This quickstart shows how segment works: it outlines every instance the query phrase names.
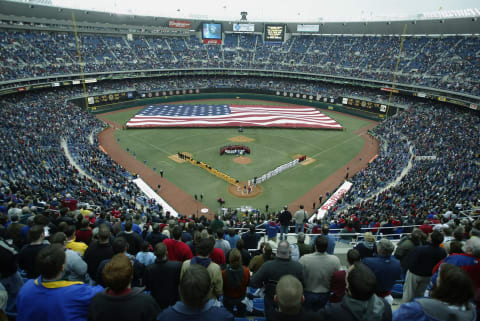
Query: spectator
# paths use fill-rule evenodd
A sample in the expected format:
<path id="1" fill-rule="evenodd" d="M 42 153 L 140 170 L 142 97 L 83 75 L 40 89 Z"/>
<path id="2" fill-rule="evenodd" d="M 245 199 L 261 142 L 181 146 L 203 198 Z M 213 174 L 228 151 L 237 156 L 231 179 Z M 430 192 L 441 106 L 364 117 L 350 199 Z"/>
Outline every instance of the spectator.
<path id="1" fill-rule="evenodd" d="M 244 243 L 241 239 L 237 241 L 236 246 L 236 250 L 237 248 L 240 252 L 242 259 L 242 264 L 246 266 L 249 266 L 251 259 L 251 257 L 248 251 L 244 248 Z M 229 258 L 230 253 L 233 249 L 229 251 L 228 256 Z M 229 263 L 228 261 L 227 263 Z"/>
<path id="2" fill-rule="evenodd" d="M 248 268 L 242 265 L 242 257 L 240 251 L 236 247 L 229 252 L 229 263 L 224 271 L 222 271 L 223 283 L 223 304 L 225 308 L 237 317 L 244 317 L 246 312 L 246 307 L 242 300 L 244 300 L 246 294 L 247 286 L 250 280 L 250 272 Z M 236 313 L 233 312 L 236 307 Z"/>
<path id="3" fill-rule="evenodd" d="M 330 303 L 336 303 L 341 302 L 345 294 L 346 286 L 346 270 L 339 270 L 334 273 L 331 280 L 330 285 L 331 293 L 330 300 L 329 298 Z M 352 265 L 361 263 L 361 259 L 360 254 L 356 249 L 350 249 L 347 253 L 347 269 L 351 267 Z"/>
<path id="4" fill-rule="evenodd" d="M 295 233 L 298 234 L 298 232 L 304 232 L 304 226 L 307 221 L 308 215 L 306 211 L 305 212 L 304 207 L 303 205 L 299 205 L 300 209 L 299 210 L 295 212 L 294 217 L 293 216 L 295 223 Z"/>
<path id="5" fill-rule="evenodd" d="M 474 291 L 470 277 L 459 267 L 446 263 L 441 265 L 439 275 L 437 287 L 431 293 L 431 298 L 424 298 L 416 299 L 412 302 L 404 303 L 393 313 L 393 321 L 408 320 L 437 320 L 472 321 L 476 320 L 475 307 L 471 302 L 474 297 Z"/>
<path id="6" fill-rule="evenodd" d="M 13 243 L 17 248 L 21 248 L 23 245 L 23 241 L 21 237 L 21 232 L 22 228 L 26 225 L 19 223 L 19 218 L 17 214 L 15 214 L 11 216 L 11 225 L 10 223 L 7 229 L 7 237 L 11 239 L 12 239 Z"/>
<path id="7" fill-rule="evenodd" d="M 114 256 L 106 265 L 103 272 L 103 278 L 107 287 L 104 291 L 95 295 L 91 301 L 88 313 L 88 320 L 95 321 L 113 320 L 118 321 L 154 321 L 160 310 L 156 302 L 150 295 L 143 293 L 144 288 L 135 287 L 131 289 L 131 282 L 133 275 L 133 267 L 130 260 L 126 255 L 119 253 Z"/>
<path id="8" fill-rule="evenodd" d="M 85 243 L 85 244 L 89 245 L 92 236 L 92 232 L 90 228 L 89 227 L 89 220 L 85 218 L 81 220 L 81 228 L 77 230 L 75 234 L 76 236 L 76 241 Z"/>
<path id="9" fill-rule="evenodd" d="M 132 230 L 133 224 L 131 220 L 127 220 L 124 226 L 125 230 L 121 232 L 116 236 L 120 237 L 124 237 L 127 241 L 129 245 L 128 252 L 130 254 L 134 256 L 138 255 L 137 254 L 140 250 L 142 246 L 143 240 L 141 236 L 137 233 Z"/>
<path id="10" fill-rule="evenodd" d="M 170 260 L 183 262 L 192 258 L 193 256 L 192 252 L 189 246 L 181 241 L 182 231 L 181 227 L 175 226 L 172 232 L 173 239 L 166 239 L 162 242 L 167 246 L 167 252 Z"/>
<path id="11" fill-rule="evenodd" d="M 222 250 L 226 258 L 228 256 L 228 252 L 231 250 L 229 242 L 223 239 L 223 238 L 224 233 L 223 230 L 217 230 L 216 237 L 217 235 L 217 238 L 215 244 L 215 248 L 218 248 Z"/>
<path id="12" fill-rule="evenodd" d="M 407 259 L 407 268 L 408 268 L 403 291 L 403 302 L 408 302 L 417 297 L 422 297 L 428 285 L 432 275 L 432 271 L 436 264 L 446 257 L 445 250 L 439 246 L 443 241 L 443 234 L 438 231 L 433 231 L 429 236 L 431 243 L 429 244 L 416 247 L 409 255 Z"/>
<path id="13" fill-rule="evenodd" d="M 390 305 L 382 298 L 375 296 L 376 284 L 375 276 L 369 268 L 360 263 L 351 266 L 347 273 L 346 281 L 347 293 L 344 297 L 341 303 L 336 303 L 328 305 L 320 311 L 319 316 L 325 320 L 334 321 L 364 320 L 375 321 L 386 321 L 392 319 L 392 311 Z"/>
<path id="14" fill-rule="evenodd" d="M 328 240 L 328 244 L 327 253 L 331 255 L 335 254 L 334 253 L 336 242 L 335 237 L 330 234 L 329 233 L 330 228 L 328 224 L 323 224 L 321 231 L 322 231 L 322 235 L 324 235 Z M 313 248 L 315 245 L 315 239 L 319 236 L 317 235 L 316 235 L 311 239 L 310 246 Z"/>
<path id="15" fill-rule="evenodd" d="M 436 285 L 436 280 L 438 276 L 438 271 L 442 264 L 446 263 L 461 267 L 470 277 L 475 291 L 478 291 L 480 288 L 480 238 L 474 237 L 467 241 L 464 247 L 466 253 L 455 253 L 448 256 L 434 267 L 431 282 L 434 288 Z"/>
<path id="16" fill-rule="evenodd" d="M 258 233 L 256 233 L 255 225 L 251 224 L 249 228 L 249 231 L 243 234 L 242 235 L 241 237 L 244 241 L 244 245 L 247 250 L 256 249 L 258 248 L 258 243 L 262 236 Z"/>
<path id="17" fill-rule="evenodd" d="M 220 220 L 218 215 L 216 215 L 215 214 L 214 219 L 210 224 L 211 233 L 215 235 L 216 234 L 220 231 L 223 233 L 224 225 L 223 221 Z"/>
<path id="18" fill-rule="evenodd" d="M 302 266 L 305 283 L 304 293 L 305 297 L 305 310 L 317 311 L 326 305 L 330 296 L 330 282 L 334 273 L 339 270 L 341 266 L 340 261 L 336 256 L 326 253 L 328 246 L 328 240 L 325 236 L 321 235 L 315 239 L 315 246 L 316 252 L 301 257 L 299 262 Z"/>
<path id="19" fill-rule="evenodd" d="M 291 223 L 292 218 L 292 214 L 288 209 L 288 207 L 286 204 L 283 211 L 279 214 L 280 230 L 280 240 L 284 240 L 283 239 L 284 234 L 288 234 L 289 232 L 289 227 Z M 285 238 L 286 239 L 287 235 Z"/>
<path id="20" fill-rule="evenodd" d="M 65 252 L 66 257 L 65 261 L 65 265 L 62 277 L 63 280 L 73 281 L 77 281 L 86 282 L 87 267 L 88 268 L 87 264 L 78 253 L 65 247 L 67 243 L 67 238 L 64 232 L 57 232 L 52 236 L 51 241 L 52 244 L 58 244 L 62 246 Z"/>
<path id="21" fill-rule="evenodd" d="M 184 261 L 182 265 L 181 274 L 181 279 L 187 269 L 192 265 L 200 265 L 206 268 L 210 276 L 211 284 L 211 288 L 209 294 L 209 299 L 218 299 L 222 295 L 223 291 L 223 282 L 222 275 L 220 267 L 209 258 L 209 256 L 213 249 L 213 240 L 209 238 L 202 238 L 199 242 L 196 248 L 197 255 L 190 260 Z"/>
<path id="22" fill-rule="evenodd" d="M 0 284 L 5 290 L 5 307 L 3 307 L 3 311 L 13 315 L 17 312 L 16 303 L 17 296 L 23 284 L 23 282 L 18 271 L 18 262 L 17 264 L 18 253 L 12 243 L 0 236 Z"/>
<path id="23" fill-rule="evenodd" d="M 394 253 L 395 256 L 400 262 L 402 270 L 402 277 L 404 280 L 407 270 L 407 260 L 408 256 L 416 247 L 424 244 L 427 236 L 419 229 L 414 229 L 409 236 L 404 236 L 399 242 Z"/>
<path id="24" fill-rule="evenodd" d="M 274 311 L 271 320 L 285 320 L 308 321 L 321 320 L 317 314 L 310 312 L 305 312 L 302 307 L 304 300 L 302 283 L 298 279 L 291 275 L 283 275 L 280 279 L 276 287 L 276 291 L 274 299 L 278 306 L 278 310 Z"/>
<path id="25" fill-rule="evenodd" d="M 383 298 L 392 305 L 394 299 L 391 295 L 391 291 L 396 281 L 401 279 L 401 269 L 400 262 L 395 258 L 391 256 L 394 249 L 394 245 L 390 240 L 383 238 L 378 243 L 378 256 L 363 258 L 362 262 L 368 267 L 370 268 L 375 275 L 377 280 L 376 291 L 375 290 L 376 295 Z"/>
<path id="26" fill-rule="evenodd" d="M 162 310 L 174 304 L 179 300 L 178 285 L 179 287 L 182 263 L 178 261 L 169 261 L 168 259 L 167 246 L 159 241 L 155 247 L 155 253 L 156 259 L 155 263 L 146 267 L 144 278 L 144 282 L 147 291 L 150 291 L 152 296 L 156 301 Z"/>
<path id="27" fill-rule="evenodd" d="M 193 264 L 184 271 L 180 283 L 179 290 L 181 301 L 163 311 L 157 318 L 158 321 L 178 321 L 187 319 L 191 321 L 233 321 L 234 317 L 228 311 L 223 308 L 215 307 L 210 295 L 212 281 L 210 277 L 210 273 L 202 266 L 198 264 Z"/>
<path id="28" fill-rule="evenodd" d="M 82 257 L 88 247 L 85 243 L 81 242 L 77 242 L 75 239 L 75 234 L 76 230 L 74 225 L 69 225 L 66 229 L 64 233 L 65 233 L 67 237 L 67 241 L 66 248 L 75 251 L 81 255 Z"/>
<path id="29" fill-rule="evenodd" d="M 275 259 L 264 263 L 256 273 L 252 277 L 249 285 L 255 288 L 265 287 L 264 308 L 264 312 L 267 319 L 271 319 L 276 307 L 274 300 L 275 288 L 278 281 L 284 275 L 290 274 L 297 278 L 300 282 L 304 283 L 304 279 L 302 265 L 298 262 L 290 260 L 290 244 L 284 240 L 279 242 L 277 250 L 277 255 Z"/>
<path id="30" fill-rule="evenodd" d="M 231 250 L 232 249 L 236 247 L 237 240 L 238 241 L 240 238 L 238 234 L 237 234 L 235 229 L 233 228 L 231 228 L 227 231 L 229 232 L 225 234 L 225 240 L 229 242 Z"/>
<path id="31" fill-rule="evenodd" d="M 260 247 L 262 253 L 252 258 L 249 265 L 249 270 L 254 274 L 259 270 L 262 265 L 266 262 L 274 259 L 273 251 L 272 250 L 271 246 L 267 243 L 262 243 Z"/>
<path id="32" fill-rule="evenodd" d="M 102 223 L 98 228 L 98 236 L 97 240 L 92 241 L 90 245 L 87 249 L 84 254 L 84 259 L 88 266 L 88 274 L 92 280 L 96 281 L 97 271 L 100 264 L 103 260 L 107 260 L 113 257 L 113 251 L 112 247 L 110 243 L 110 238 L 111 234 L 108 226 Z"/>
<path id="33" fill-rule="evenodd" d="M 137 261 L 146 266 L 147 266 L 154 263 L 156 259 L 155 255 L 151 252 L 149 251 L 150 245 L 149 243 L 145 241 L 146 242 L 142 242 L 141 251 L 137 253 L 136 258 Z"/>
<path id="34" fill-rule="evenodd" d="M 374 236 L 373 236 L 371 232 L 367 232 L 365 233 L 364 234 L 364 239 L 363 241 L 358 243 L 355 247 L 359 252 L 361 256 L 362 259 L 369 257 L 373 257 L 377 255 L 377 251 L 376 240 Z"/>
<path id="35" fill-rule="evenodd" d="M 299 249 L 299 253 L 300 257 L 301 257 L 306 254 L 308 254 L 312 252 L 312 247 L 306 244 L 305 243 L 305 235 L 303 232 L 299 232 L 301 233 L 298 233 L 297 244 Z"/>
<path id="36" fill-rule="evenodd" d="M 112 243 L 112 247 L 113 255 L 121 253 L 125 254 L 130 260 L 133 266 L 133 273 L 132 286 L 140 286 L 143 275 L 144 274 L 145 266 L 136 260 L 135 257 L 128 253 L 128 243 L 124 237 L 116 237 Z M 105 286 L 105 282 L 103 279 L 103 271 L 105 266 L 111 259 L 106 259 L 101 261 L 96 272 L 96 283 Z"/>
<path id="37" fill-rule="evenodd" d="M 156 244 L 160 242 L 162 242 L 167 238 L 160 230 L 160 223 L 154 223 L 153 225 L 152 232 L 147 235 L 146 240 L 148 242 L 152 245 L 153 248 L 155 248 Z"/>
<path id="38" fill-rule="evenodd" d="M 17 321 L 32 321 L 65 320 L 65 321 L 86 319 L 92 297 L 97 293 L 104 289 L 99 286 L 94 287 L 79 282 L 67 281 L 59 283 L 57 281 L 62 275 L 66 257 L 65 253 L 61 245 L 55 244 L 42 248 L 38 254 L 36 261 L 36 265 L 40 274 L 39 278 L 27 281 L 18 294 L 17 303 L 18 312 L 17 317 Z"/>
<path id="39" fill-rule="evenodd" d="M 44 234 L 44 228 L 39 225 L 35 225 L 28 231 L 28 238 L 30 242 L 22 248 L 18 256 L 19 267 L 26 273 L 26 277 L 30 279 L 38 277 L 40 273 L 37 270 L 35 264 L 36 258 L 41 249 L 48 245 L 44 242 L 45 235 Z"/>

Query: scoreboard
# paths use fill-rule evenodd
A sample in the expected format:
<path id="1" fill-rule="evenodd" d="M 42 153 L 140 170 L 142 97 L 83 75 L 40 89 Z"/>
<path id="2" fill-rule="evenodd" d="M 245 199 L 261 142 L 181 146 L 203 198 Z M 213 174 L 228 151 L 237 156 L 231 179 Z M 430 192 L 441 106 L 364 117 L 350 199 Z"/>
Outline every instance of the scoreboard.
<path id="1" fill-rule="evenodd" d="M 265 24 L 264 33 L 264 37 L 265 41 L 270 42 L 283 42 L 285 37 L 285 25 L 283 24 Z"/>

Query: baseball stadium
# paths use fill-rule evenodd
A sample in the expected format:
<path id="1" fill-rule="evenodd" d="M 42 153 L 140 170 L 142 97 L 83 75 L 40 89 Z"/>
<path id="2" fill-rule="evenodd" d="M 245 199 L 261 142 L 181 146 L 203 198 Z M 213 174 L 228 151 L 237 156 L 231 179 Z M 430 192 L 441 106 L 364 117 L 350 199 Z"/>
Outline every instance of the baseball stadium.
<path id="1" fill-rule="evenodd" d="M 147 0 L 138 1 L 0 0 L 0 121 L 2 148 L 0 167 L 0 320 L 457 320 L 477 320 L 480 301 L 480 10 L 476 1 L 406 1 L 397 5 L 376 1 L 361 3 L 349 0 L 332 3 L 304 0 L 294 4 L 274 0 L 234 2 L 216 0 L 163 3 Z"/>

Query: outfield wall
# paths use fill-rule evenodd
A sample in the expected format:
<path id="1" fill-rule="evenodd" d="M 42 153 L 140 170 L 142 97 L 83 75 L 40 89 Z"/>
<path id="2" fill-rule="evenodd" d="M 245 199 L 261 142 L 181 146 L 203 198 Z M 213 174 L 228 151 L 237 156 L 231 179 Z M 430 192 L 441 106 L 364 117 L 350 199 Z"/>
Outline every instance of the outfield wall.
<path id="1" fill-rule="evenodd" d="M 122 96 L 113 94 L 98 96 L 103 99 L 96 99 L 97 103 L 88 107 L 88 110 L 93 113 L 101 113 L 115 111 L 128 108 L 146 105 L 159 104 L 165 104 L 175 102 L 194 100 L 231 99 L 245 99 L 262 100 L 286 103 L 298 105 L 310 106 L 322 109 L 336 111 L 377 121 L 384 119 L 386 113 L 377 113 L 362 109 L 343 105 L 333 98 L 329 98 L 332 102 L 323 102 L 304 98 L 286 97 L 281 95 L 264 93 L 254 90 L 248 90 L 248 92 L 236 91 L 232 93 L 232 88 L 219 93 L 217 89 L 211 89 L 217 92 L 209 92 L 160 96 L 156 97 L 154 96 L 146 98 L 133 98 L 129 100 L 115 100 L 115 97 L 128 97 L 125 95 Z M 70 101 L 85 108 L 86 104 L 85 98 L 75 98 Z M 392 106 L 388 110 L 389 117 L 397 112 L 397 108 Z M 104 96 L 109 96 L 105 100 Z M 111 96 L 114 99 L 110 100 Z"/>

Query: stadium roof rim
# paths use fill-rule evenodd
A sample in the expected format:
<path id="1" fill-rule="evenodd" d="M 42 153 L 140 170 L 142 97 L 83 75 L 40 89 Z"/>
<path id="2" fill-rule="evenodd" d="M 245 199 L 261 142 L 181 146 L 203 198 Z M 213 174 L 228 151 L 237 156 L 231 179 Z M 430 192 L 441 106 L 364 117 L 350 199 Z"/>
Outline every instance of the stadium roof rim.
<path id="1" fill-rule="evenodd" d="M 41 5 L 0 0 L 0 11 L 4 17 L 0 20 L 12 20 L 17 21 L 50 23 L 54 22 L 71 23 L 73 13 L 75 14 L 76 20 L 79 24 L 87 25 L 89 24 L 93 27 L 101 27 L 102 24 L 120 26 L 124 29 L 130 27 L 161 28 L 173 30 L 179 29 L 168 28 L 169 20 L 179 20 L 175 18 L 113 14 L 104 12 L 69 9 Z M 361 21 L 353 22 L 349 21 L 339 22 L 311 22 L 319 26 L 319 34 L 368 34 L 389 35 L 402 34 L 405 24 L 409 24 L 407 33 L 411 35 L 452 34 L 480 34 L 480 15 L 479 17 L 457 18 L 440 18 L 429 20 L 407 20 Z M 190 28 L 183 31 L 200 32 L 201 22 L 212 21 L 207 19 L 200 20 L 196 19 L 181 19 L 190 22 Z M 297 25 L 306 24 L 306 22 L 286 22 L 287 33 L 296 33 Z M 236 21 L 216 21 L 223 25 L 223 31 L 233 31 L 232 23 Z M 255 22 L 255 32 L 263 32 L 264 22 Z"/>

